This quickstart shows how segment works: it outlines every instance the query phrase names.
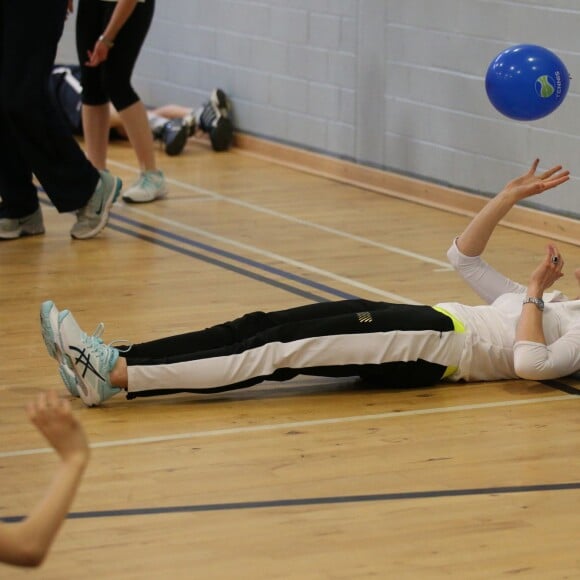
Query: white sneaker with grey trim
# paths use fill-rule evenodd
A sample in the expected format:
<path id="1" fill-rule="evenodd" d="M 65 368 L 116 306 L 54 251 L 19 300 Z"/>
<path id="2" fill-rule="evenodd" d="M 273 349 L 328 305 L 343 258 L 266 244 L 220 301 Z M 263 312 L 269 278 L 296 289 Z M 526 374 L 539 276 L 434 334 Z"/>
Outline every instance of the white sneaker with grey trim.
<path id="1" fill-rule="evenodd" d="M 7 240 L 12 239 L 16 239 L 22 236 L 26 236 L 42 234 L 45 232 L 42 214 L 40 207 L 35 212 L 21 218 L 14 218 L 0 217 L 0 239 Z"/>
<path id="2" fill-rule="evenodd" d="M 142 172 L 138 180 L 128 189 L 122 195 L 122 199 L 127 202 L 132 203 L 147 203 L 165 197 L 167 193 L 165 178 L 162 171 L 148 171 Z"/>

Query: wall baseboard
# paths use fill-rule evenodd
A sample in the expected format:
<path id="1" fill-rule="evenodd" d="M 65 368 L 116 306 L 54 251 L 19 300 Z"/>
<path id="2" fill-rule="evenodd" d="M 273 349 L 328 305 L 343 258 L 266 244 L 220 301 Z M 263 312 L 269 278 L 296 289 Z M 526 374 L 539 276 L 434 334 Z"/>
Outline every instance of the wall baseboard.
<path id="1" fill-rule="evenodd" d="M 489 199 L 485 197 L 414 178 L 365 166 L 248 135 L 236 132 L 235 145 L 239 151 L 296 169 L 383 194 L 462 215 L 471 216 L 478 212 Z M 501 223 L 511 228 L 544 236 L 550 239 L 580 246 L 580 221 L 539 210 L 521 206 L 515 206 Z"/>

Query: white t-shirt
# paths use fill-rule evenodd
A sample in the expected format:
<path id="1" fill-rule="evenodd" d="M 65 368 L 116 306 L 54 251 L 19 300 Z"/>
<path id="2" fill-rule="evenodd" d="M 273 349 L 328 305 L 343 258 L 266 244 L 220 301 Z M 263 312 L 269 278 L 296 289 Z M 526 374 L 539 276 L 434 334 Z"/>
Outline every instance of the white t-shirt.
<path id="1" fill-rule="evenodd" d="M 488 304 L 480 306 L 467 306 L 456 303 L 442 303 L 437 305 L 456 316 L 466 327 L 464 348 L 457 370 L 449 379 L 453 381 L 464 380 L 474 381 L 507 379 L 520 377 L 536 380 L 546 380 L 566 376 L 580 371 L 580 300 L 570 300 L 558 290 L 544 295 L 545 307 L 543 318 L 543 329 L 547 344 L 525 341 L 515 342 L 515 333 L 522 309 L 522 302 L 526 292 L 526 287 L 507 278 L 495 270 L 480 257 L 469 257 L 462 254 L 454 241 L 447 254 L 449 261 L 462 277 Z"/>

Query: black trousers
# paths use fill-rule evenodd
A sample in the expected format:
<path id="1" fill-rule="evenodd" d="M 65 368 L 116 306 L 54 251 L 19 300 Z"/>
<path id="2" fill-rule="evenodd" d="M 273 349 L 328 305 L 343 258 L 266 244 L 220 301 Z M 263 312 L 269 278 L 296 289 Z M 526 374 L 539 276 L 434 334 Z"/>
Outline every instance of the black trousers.
<path id="1" fill-rule="evenodd" d="M 432 346 L 454 331 L 453 320 L 429 306 L 405 305 L 363 300 L 344 300 L 313 304 L 276 312 L 254 312 L 237 319 L 202 330 L 134 345 L 120 356 L 125 357 L 129 368 L 129 383 L 128 398 L 183 392 L 208 393 L 249 387 L 265 380 L 284 381 L 299 375 L 335 377 L 358 376 L 381 387 L 410 387 L 431 385 L 440 381 L 448 367 L 442 355 L 437 355 L 440 360 L 430 358 Z M 209 368 L 208 385 L 203 384 L 205 373 Z M 172 378 L 179 383 L 179 388 L 172 388 Z M 132 368 L 136 384 L 131 384 Z M 192 388 L 186 385 L 191 378 Z"/>
<path id="2" fill-rule="evenodd" d="M 19 218 L 34 212 L 38 207 L 37 190 L 32 180 L 33 173 L 40 182 L 59 212 L 74 211 L 84 206 L 93 193 L 99 179 L 99 173 L 90 163 L 74 139 L 69 128 L 49 98 L 48 83 L 65 20 L 67 0 L 44 0 L 32 3 L 21 0 L 1 0 L 0 5 L 0 194 L 2 201 L 0 217 Z"/>
<path id="3" fill-rule="evenodd" d="M 89 105 L 102 105 L 111 102 L 117 111 L 121 111 L 139 101 L 139 97 L 131 85 L 131 76 L 143 43 L 146 37 L 153 17 L 155 5 L 154 0 L 137 3 L 134 10 L 117 35 L 114 46 L 109 52 L 108 59 L 95 69 L 84 65 L 88 58 L 87 51 L 93 49 L 96 41 L 103 32 L 117 4 L 100 0 L 79 0 L 76 31 L 77 52 L 81 69 L 81 83 L 83 87 L 83 103 Z"/>

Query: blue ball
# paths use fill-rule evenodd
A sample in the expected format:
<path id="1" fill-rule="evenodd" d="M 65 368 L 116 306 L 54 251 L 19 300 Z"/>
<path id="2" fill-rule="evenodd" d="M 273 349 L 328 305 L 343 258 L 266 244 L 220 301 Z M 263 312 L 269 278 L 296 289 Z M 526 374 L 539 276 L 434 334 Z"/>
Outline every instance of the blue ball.
<path id="1" fill-rule="evenodd" d="M 486 92 L 491 103 L 499 112 L 509 118 L 522 121 L 529 121 L 539 119 L 548 115 L 561 105 L 568 91 L 570 77 L 565 65 L 559 57 L 549 50 L 540 46 L 528 44 L 521 44 L 510 47 L 498 54 L 488 67 L 485 80 Z"/>

